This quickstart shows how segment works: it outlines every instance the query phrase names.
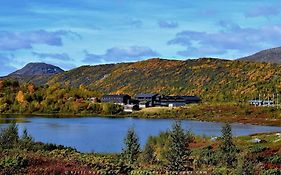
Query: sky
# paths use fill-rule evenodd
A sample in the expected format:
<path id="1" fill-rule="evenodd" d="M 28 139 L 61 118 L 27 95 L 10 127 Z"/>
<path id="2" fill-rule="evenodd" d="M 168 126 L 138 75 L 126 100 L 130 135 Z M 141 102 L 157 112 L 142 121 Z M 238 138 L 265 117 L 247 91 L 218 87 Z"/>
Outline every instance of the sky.
<path id="1" fill-rule="evenodd" d="M 185 60 L 194 58 L 211 57 L 230 59 L 234 59 L 249 55 L 261 50 L 281 46 L 281 5 L 280 0 L 201 0 L 193 1 L 187 0 L 80 0 L 11 0 L 1 2 L 0 9 L 0 76 L 6 75 L 30 62 L 43 62 L 56 65 L 67 70 L 83 65 L 93 65 L 111 63 L 136 61 L 151 58 L 161 58 Z"/>

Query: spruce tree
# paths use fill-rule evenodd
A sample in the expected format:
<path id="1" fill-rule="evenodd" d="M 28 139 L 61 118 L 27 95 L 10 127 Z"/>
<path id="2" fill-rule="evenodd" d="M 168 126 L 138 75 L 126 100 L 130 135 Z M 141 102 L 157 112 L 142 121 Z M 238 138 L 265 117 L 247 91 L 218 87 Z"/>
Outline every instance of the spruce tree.
<path id="1" fill-rule="evenodd" d="M 206 147 L 201 150 L 199 154 L 199 158 L 197 162 L 199 166 L 204 165 L 202 164 L 209 165 L 216 165 L 218 161 L 219 161 L 215 152 L 213 149 L 213 147 L 209 145 L 209 146 Z"/>
<path id="2" fill-rule="evenodd" d="M 19 137 L 18 132 L 18 128 L 16 124 L 14 123 L 10 124 L 7 128 L 1 130 L 0 133 L 0 148 L 4 149 L 8 149 L 13 147 L 18 143 Z"/>
<path id="3" fill-rule="evenodd" d="M 223 126 L 221 131 L 222 135 L 222 144 L 220 146 L 220 150 L 222 155 L 222 159 L 224 163 L 228 166 L 232 166 L 236 163 L 237 159 L 236 157 L 237 149 L 234 143 L 233 144 L 232 131 L 230 124 L 229 125 L 228 123 Z"/>
<path id="4" fill-rule="evenodd" d="M 144 162 L 148 163 L 152 163 L 156 161 L 155 155 L 155 151 L 152 144 L 148 142 L 147 142 L 145 146 L 144 150 L 142 154 L 143 155 L 142 157 Z"/>
<path id="5" fill-rule="evenodd" d="M 188 140 L 187 135 L 181 125 L 181 122 L 178 121 L 173 124 L 172 129 L 170 132 L 169 141 L 169 146 L 167 154 L 168 166 L 167 168 L 172 171 L 182 171 L 186 170 L 190 162 L 189 162 L 188 158 L 190 154 L 190 151 L 188 147 Z"/>
<path id="6" fill-rule="evenodd" d="M 124 141 L 125 145 L 125 148 L 123 150 L 122 155 L 126 163 L 131 164 L 135 163 L 138 158 L 140 151 L 140 147 L 139 140 L 135 132 L 134 128 L 130 128 L 127 133 L 127 135 Z"/>

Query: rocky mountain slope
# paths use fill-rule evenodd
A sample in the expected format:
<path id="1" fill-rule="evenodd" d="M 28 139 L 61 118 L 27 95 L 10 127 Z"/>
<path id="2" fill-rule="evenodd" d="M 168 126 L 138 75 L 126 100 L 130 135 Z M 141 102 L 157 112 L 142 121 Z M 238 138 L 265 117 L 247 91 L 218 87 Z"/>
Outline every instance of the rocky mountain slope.
<path id="1" fill-rule="evenodd" d="M 278 48 L 274 48 L 261 51 L 252 55 L 246 57 L 240 58 L 240 60 L 253 61 L 258 62 L 262 62 L 279 63 L 280 65 L 281 61 L 281 47 L 276 47 Z"/>

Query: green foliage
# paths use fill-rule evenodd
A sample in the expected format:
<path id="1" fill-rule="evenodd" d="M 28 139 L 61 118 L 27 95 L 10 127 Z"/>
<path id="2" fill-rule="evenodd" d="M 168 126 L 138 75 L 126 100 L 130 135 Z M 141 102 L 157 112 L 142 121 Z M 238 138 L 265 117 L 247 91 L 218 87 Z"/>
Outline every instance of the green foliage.
<path id="1" fill-rule="evenodd" d="M 242 156 L 238 161 L 238 164 L 236 170 L 236 174 L 239 175 L 254 175 L 255 173 L 254 167 L 254 163 L 252 159 L 247 155 Z"/>
<path id="2" fill-rule="evenodd" d="M 269 159 L 267 160 L 273 164 L 279 165 L 277 164 L 281 165 L 281 155 L 275 155 L 274 156 L 267 158 Z"/>
<path id="3" fill-rule="evenodd" d="M 123 112 L 123 108 L 119 105 L 111 103 L 103 103 L 102 108 L 104 114 L 116 114 L 121 112 L 122 110 Z"/>
<path id="4" fill-rule="evenodd" d="M 19 142 L 20 148 L 27 149 L 29 150 L 33 148 L 33 143 L 34 141 L 31 135 L 29 135 L 27 130 L 26 127 L 23 131 L 23 133 L 20 139 L 19 138 Z"/>
<path id="5" fill-rule="evenodd" d="M 208 146 L 206 147 L 201 150 L 200 151 L 198 161 L 197 163 L 200 167 L 202 164 L 209 165 L 217 165 L 220 161 L 219 155 L 218 154 L 214 149 L 212 146 Z"/>
<path id="6" fill-rule="evenodd" d="M 232 131 L 230 124 L 229 125 L 228 123 L 223 126 L 221 131 L 222 135 L 221 140 L 222 138 L 222 144 L 220 145 L 220 149 L 223 163 L 227 165 L 228 166 L 233 166 L 235 165 L 237 160 L 236 156 L 237 152 L 237 149 L 234 143 L 233 144 Z"/>
<path id="7" fill-rule="evenodd" d="M 254 145 L 250 147 L 250 151 L 253 153 L 259 153 L 265 151 L 267 148 L 265 146 L 258 144 L 256 145 Z"/>
<path id="8" fill-rule="evenodd" d="M 262 172 L 266 175 L 280 175 L 281 174 L 281 170 L 279 169 L 267 169 L 269 170 L 265 170 Z"/>
<path id="9" fill-rule="evenodd" d="M 188 159 L 191 152 L 190 151 L 188 148 L 188 140 L 187 135 L 181 125 L 181 122 L 178 121 L 173 124 L 172 129 L 170 132 L 170 138 L 169 136 L 170 141 L 169 150 L 168 148 L 167 157 L 168 163 L 167 168 L 172 171 L 183 171 L 187 169 L 187 167 L 190 163 Z"/>
<path id="10" fill-rule="evenodd" d="M 18 143 L 19 138 L 17 125 L 14 123 L 10 124 L 7 128 L 2 129 L 0 132 L 0 150 L 1 148 L 3 149 L 7 149 L 11 148 Z"/>
<path id="11" fill-rule="evenodd" d="M 146 144 L 142 153 L 142 161 L 145 163 L 155 163 L 156 161 L 155 153 L 155 149 L 153 145 L 151 145 L 153 144 L 148 141 L 152 139 L 149 138 Z"/>
<path id="12" fill-rule="evenodd" d="M 122 157 L 126 163 L 131 164 L 135 163 L 137 160 L 139 156 L 140 152 L 140 147 L 139 140 L 136 134 L 134 129 L 132 128 L 130 128 L 127 133 L 126 138 L 124 140 L 125 146 L 122 152 Z"/>
<path id="13" fill-rule="evenodd" d="M 13 157 L 9 156 L 5 157 L 0 163 L 0 167 L 4 168 L 2 169 L 8 168 L 13 169 L 17 169 L 22 168 L 27 166 L 28 162 L 29 161 L 25 158 L 21 156 L 17 155 L 15 156 L 11 156 Z"/>
<path id="14" fill-rule="evenodd" d="M 46 151 L 59 150 L 63 150 L 67 149 L 71 151 L 76 151 L 76 149 L 70 147 L 62 146 L 64 145 L 59 145 L 51 143 L 44 143 L 46 144 L 42 144 L 39 148 Z"/>

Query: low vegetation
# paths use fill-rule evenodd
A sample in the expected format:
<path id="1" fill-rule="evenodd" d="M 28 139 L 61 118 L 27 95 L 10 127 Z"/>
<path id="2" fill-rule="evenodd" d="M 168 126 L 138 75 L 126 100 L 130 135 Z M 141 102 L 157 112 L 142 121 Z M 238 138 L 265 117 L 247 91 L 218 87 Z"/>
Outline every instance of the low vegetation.
<path id="1" fill-rule="evenodd" d="M 208 174 L 220 175 L 228 174 L 232 175 L 270 174 L 277 175 L 281 173 L 281 133 L 268 133 L 239 137 L 233 137 L 230 125 L 226 124 L 221 130 L 222 136 L 217 139 L 193 135 L 191 131 L 184 130 L 180 122 L 175 122 L 170 130 L 164 132 L 157 136 L 149 137 L 143 150 L 140 148 L 140 144 L 136 133 L 133 128 L 129 129 L 124 141 L 124 148 L 121 154 L 111 154 L 81 153 L 74 149 L 60 145 L 39 143 L 33 140 L 26 130 L 20 135 L 16 124 L 11 124 L 0 132 L 0 174 L 10 175 L 21 174 L 41 175 L 58 174 L 73 174 L 77 173 L 90 174 L 144 174 L 186 173 L 201 174 Z M 252 141 L 256 138 L 260 138 L 262 141 L 258 143 Z"/>
<path id="2" fill-rule="evenodd" d="M 159 108 L 157 107 L 153 108 L 149 108 L 134 112 L 135 113 L 130 114 L 137 117 L 146 118 L 168 118 L 187 119 L 191 119 L 207 121 L 213 121 L 234 123 L 235 122 L 253 124 L 264 125 L 281 126 L 281 115 L 280 110 L 275 107 L 262 107 L 257 106 L 257 107 L 244 103 L 201 103 L 199 104 L 192 104 L 181 107 L 171 108 L 168 107 L 164 108 Z"/>

